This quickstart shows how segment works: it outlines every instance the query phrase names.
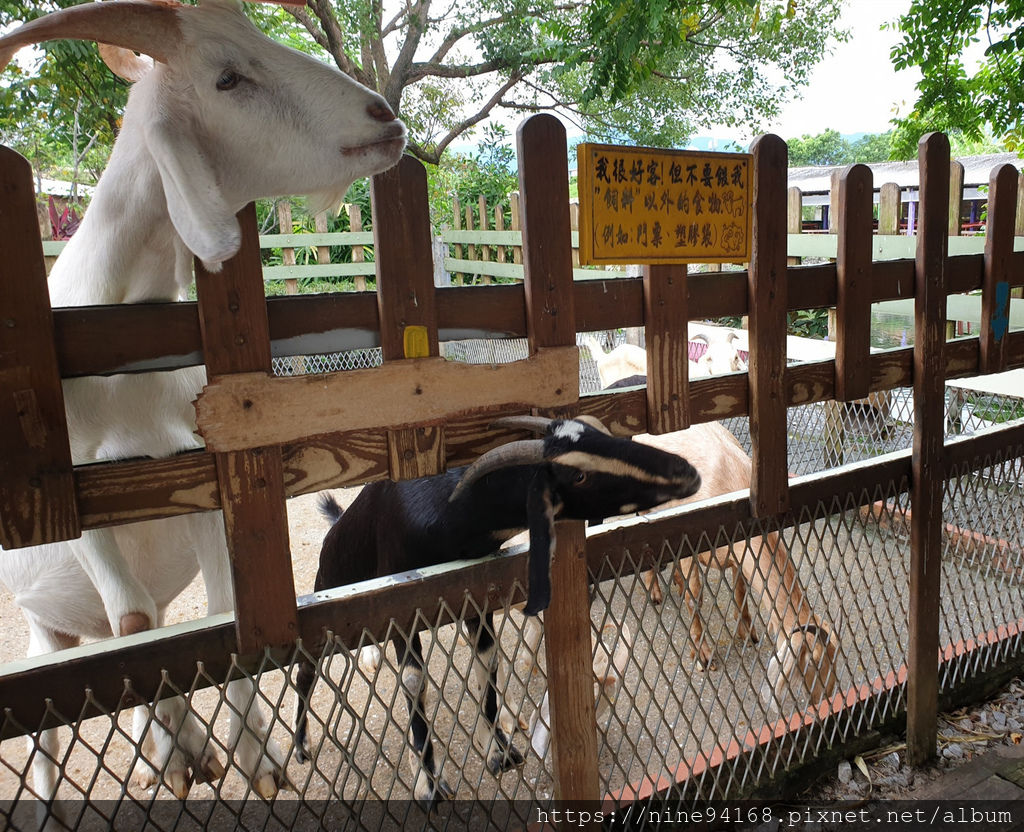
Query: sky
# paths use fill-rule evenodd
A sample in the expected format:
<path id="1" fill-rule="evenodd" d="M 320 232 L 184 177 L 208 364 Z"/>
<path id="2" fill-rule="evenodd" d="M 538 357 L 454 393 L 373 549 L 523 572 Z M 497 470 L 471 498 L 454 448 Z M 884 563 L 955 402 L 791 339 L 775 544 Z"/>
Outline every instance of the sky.
<path id="1" fill-rule="evenodd" d="M 894 71 L 888 54 L 900 38 L 900 32 L 880 29 L 882 23 L 894 21 L 909 8 L 909 0 L 845 0 L 840 26 L 850 30 L 850 40 L 834 47 L 834 53 L 815 67 L 803 95 L 786 106 L 778 119 L 767 126 L 769 131 L 787 138 L 818 134 L 830 128 L 843 134 L 864 132 L 875 133 L 888 131 L 896 107 L 908 112 L 914 100 L 914 87 L 921 74 L 916 70 Z"/>

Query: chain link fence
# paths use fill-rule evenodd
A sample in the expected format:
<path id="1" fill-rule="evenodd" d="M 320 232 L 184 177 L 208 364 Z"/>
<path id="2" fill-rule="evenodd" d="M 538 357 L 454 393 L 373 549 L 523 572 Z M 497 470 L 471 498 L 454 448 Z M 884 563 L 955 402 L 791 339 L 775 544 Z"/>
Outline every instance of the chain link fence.
<path id="1" fill-rule="evenodd" d="M 412 626 L 363 631 L 357 643 L 296 644 L 288 656 L 266 656 L 255 670 L 234 663 L 225 678 L 212 678 L 200 663 L 191 678 L 161 678 L 166 704 L 128 707 L 140 698 L 127 681 L 121 702 L 88 701 L 80 713 L 58 713 L 51 705 L 42 721 L 26 724 L 7 708 L 0 743 L 0 812 L 8 828 L 292 829 L 523 828 L 553 804 L 554 778 L 543 644 L 514 606 L 526 599 L 518 584 L 498 611 L 468 595 L 461 608 L 420 609 Z M 763 782 L 895 717 L 905 706 L 910 510 L 907 482 L 900 479 L 803 510 L 786 529 L 763 522 L 708 529 L 697 538 L 644 535 L 645 544 L 609 552 L 590 572 L 593 662 L 601 792 L 615 804 L 686 809 L 708 799 L 742 798 Z M 1024 447 L 963 467 L 945 486 L 940 646 L 945 657 L 939 683 L 948 693 L 1021 654 L 1024 623 Z M 913 406 L 909 390 L 893 390 L 856 405 L 828 402 L 789 410 L 790 469 L 798 475 L 907 448 L 911 443 Z M 427 682 L 422 707 L 441 791 L 455 796 L 428 812 L 420 798 L 426 756 L 410 752 L 408 674 L 399 656 L 419 633 Z M 496 692 L 502 704 L 497 721 L 525 762 L 495 773 L 488 764 L 492 732 L 479 702 L 488 690 L 467 624 L 478 618 L 492 627 L 498 647 Z M 1021 418 L 1021 400 L 947 388 L 947 430 L 955 436 Z M 444 346 L 450 360 L 498 363 L 526 357 L 526 339 L 451 342 Z M 316 683 L 309 700 L 308 756 L 294 748 L 295 665 L 310 662 Z M 374 366 L 381 351 L 368 349 L 274 364 L 278 373 Z M 258 757 L 276 759 L 284 788 L 269 801 L 231 738 L 240 730 Z M 594 358 L 581 349 L 581 389 L 600 389 Z M 725 422 L 749 452 L 748 420 Z M 659 604 L 651 596 L 649 572 L 665 591 Z M 624 340 L 622 332 L 602 335 L 605 350 Z M 166 784 L 189 790 L 187 800 L 178 800 Z M 636 829 L 656 825 L 640 812 Z"/>
<path id="2" fill-rule="evenodd" d="M 148 742 L 137 745 L 131 709 L 110 717 L 113 703 L 90 700 L 79 714 L 48 713 L 42 724 L 24 725 L 11 710 L 5 714 L 0 757 L 0 812 L 11 829 L 31 829 L 55 811 L 71 829 L 120 828 L 191 829 L 241 825 L 250 828 L 424 828 L 425 808 L 414 800 L 422 758 L 410 753 L 403 669 L 396 651 L 421 631 L 427 690 L 423 707 L 438 770 L 453 795 L 430 814 L 432 829 L 522 828 L 553 802 L 553 782 L 546 691 L 546 661 L 518 611 L 496 612 L 468 595 L 462 608 L 420 609 L 411 627 L 364 633 L 357 644 L 297 645 L 285 661 L 266 658 L 254 672 L 232 666 L 248 696 L 231 695 L 199 665 L 193 678 L 163 678 L 164 689 L 181 697 L 191 725 L 226 770 L 192 786 L 187 802 L 146 783 L 146 762 L 169 778 L 168 764 Z M 612 551 L 591 572 L 593 661 L 602 793 L 617 803 L 684 809 L 709 798 L 741 798 L 761 782 L 885 722 L 905 707 L 909 541 L 908 484 L 898 480 L 803 511 L 789 529 L 755 521 L 745 529 L 711 528 L 697 539 L 664 537 L 658 545 Z M 946 691 L 1021 653 L 1024 517 L 1024 448 L 961 471 L 946 485 L 941 644 L 947 658 L 941 676 Z M 497 689 L 505 706 L 499 720 L 526 762 L 503 773 L 490 771 L 485 750 L 490 733 L 479 704 L 482 689 L 466 621 L 492 617 L 498 648 Z M 229 749 L 230 717 L 241 711 L 252 726 L 265 720 L 292 789 L 262 800 Z M 317 682 L 310 699 L 309 762 L 300 763 L 292 744 L 292 717 L 298 695 L 291 665 L 311 661 Z M 186 732 L 143 705 L 144 732 L 169 734 L 182 754 L 190 747 Z M 44 761 L 55 771 L 58 800 L 53 805 L 33 799 Z M 657 579 L 670 590 L 655 604 L 642 573 L 653 562 Z M 507 605 L 526 600 L 517 584 Z M 695 660 L 704 647 L 710 658 L 705 669 Z M 744 607 L 749 615 L 749 635 L 740 626 Z M 123 703 L 132 702 L 133 690 L 126 685 Z"/>

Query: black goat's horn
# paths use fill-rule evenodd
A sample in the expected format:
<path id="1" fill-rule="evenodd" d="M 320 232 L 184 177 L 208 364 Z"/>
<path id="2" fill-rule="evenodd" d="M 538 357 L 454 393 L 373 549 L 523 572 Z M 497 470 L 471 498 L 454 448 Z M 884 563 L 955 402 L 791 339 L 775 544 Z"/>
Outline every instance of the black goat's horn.
<path id="1" fill-rule="evenodd" d="M 544 458 L 544 442 L 540 440 L 521 440 L 508 443 L 488 451 L 475 461 L 465 472 L 449 498 L 449 503 L 453 501 L 477 480 L 496 470 L 517 465 L 530 465 L 542 462 Z"/>
<path id="2" fill-rule="evenodd" d="M 545 433 L 554 420 L 547 417 L 528 415 L 513 416 L 501 417 L 490 423 L 489 427 L 494 428 L 504 428 L 521 429 L 530 431 L 541 434 Z"/>

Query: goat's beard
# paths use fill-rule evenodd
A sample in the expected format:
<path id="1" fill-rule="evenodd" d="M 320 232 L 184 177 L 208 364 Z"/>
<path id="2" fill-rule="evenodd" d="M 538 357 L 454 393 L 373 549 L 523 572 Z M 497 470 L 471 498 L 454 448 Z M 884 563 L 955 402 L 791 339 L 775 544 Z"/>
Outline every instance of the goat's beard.
<path id="1" fill-rule="evenodd" d="M 343 186 L 326 191 L 307 195 L 307 200 L 310 211 L 314 214 L 330 211 L 335 214 L 340 213 L 345 195 L 352 183 L 347 183 Z"/>

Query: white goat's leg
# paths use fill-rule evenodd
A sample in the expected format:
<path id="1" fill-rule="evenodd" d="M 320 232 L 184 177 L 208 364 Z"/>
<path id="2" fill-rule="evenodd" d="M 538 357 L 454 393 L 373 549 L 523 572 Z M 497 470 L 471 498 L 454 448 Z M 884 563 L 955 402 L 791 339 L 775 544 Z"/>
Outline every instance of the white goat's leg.
<path id="1" fill-rule="evenodd" d="M 511 734 L 501 727 L 499 715 L 499 702 L 502 709 L 508 708 L 503 697 L 498 695 L 497 682 L 498 646 L 491 631 L 481 618 L 466 623 L 473 652 L 473 671 L 481 701 L 481 711 L 476 720 L 474 734 L 475 740 L 482 750 L 489 770 L 495 775 L 523 764 L 524 758 L 512 743 Z M 493 629 L 493 614 L 488 618 Z"/>
<path id="2" fill-rule="evenodd" d="M 62 828 L 66 819 L 59 803 L 55 803 L 60 777 L 58 763 L 60 752 L 58 729 L 50 728 L 27 738 L 27 750 L 32 761 L 33 787 L 40 800 L 37 809 L 38 822 L 41 829 Z M 44 626 L 26 613 L 30 636 L 27 656 L 36 656 L 75 646 L 79 643 L 79 638 L 56 632 Z"/>
<path id="3" fill-rule="evenodd" d="M 118 545 L 112 528 L 86 530 L 80 538 L 67 542 L 73 553 L 101 597 L 112 632 L 116 635 L 125 635 L 151 629 L 157 623 L 157 607 L 151 595 L 133 574 Z"/>
<path id="4" fill-rule="evenodd" d="M 525 650 L 525 655 L 517 664 L 518 673 L 524 684 L 529 682 L 529 678 L 537 669 L 538 652 L 543 634 L 542 624 L 540 616 L 524 616 L 520 650 Z M 518 708 L 519 716 L 515 716 L 514 709 L 510 708 L 506 699 L 502 696 L 498 719 L 498 724 L 505 733 L 511 736 L 517 728 L 525 733 L 529 731 L 530 723 Z M 500 681 L 503 690 L 507 690 L 510 668 L 506 668 L 501 675 Z M 505 610 L 504 615 L 508 617 L 511 610 Z"/>
<path id="5" fill-rule="evenodd" d="M 259 794 L 268 799 L 273 797 L 279 789 L 289 785 L 283 763 L 285 756 L 278 744 L 270 735 L 270 725 L 257 701 L 253 697 L 254 685 L 246 678 L 229 683 L 226 693 L 231 706 L 230 711 L 229 749 L 233 752 L 236 762 Z M 195 553 L 198 558 L 206 589 L 209 615 L 232 611 L 233 600 L 229 556 L 224 535 L 222 514 L 218 511 L 200 515 L 192 515 Z M 202 759 L 208 759 L 213 755 L 205 754 Z"/>

